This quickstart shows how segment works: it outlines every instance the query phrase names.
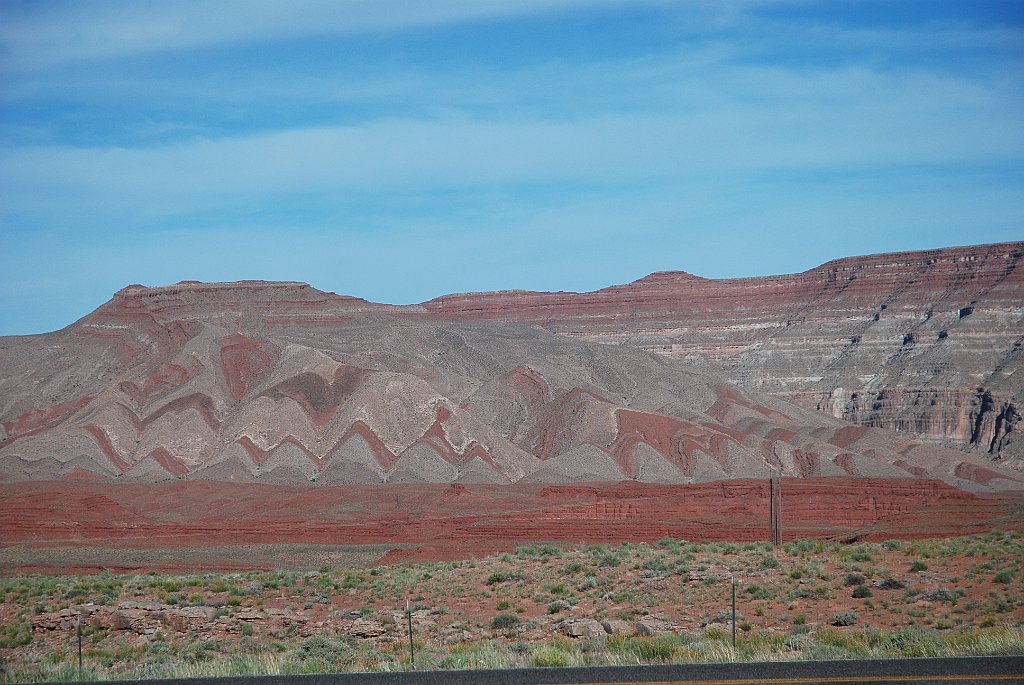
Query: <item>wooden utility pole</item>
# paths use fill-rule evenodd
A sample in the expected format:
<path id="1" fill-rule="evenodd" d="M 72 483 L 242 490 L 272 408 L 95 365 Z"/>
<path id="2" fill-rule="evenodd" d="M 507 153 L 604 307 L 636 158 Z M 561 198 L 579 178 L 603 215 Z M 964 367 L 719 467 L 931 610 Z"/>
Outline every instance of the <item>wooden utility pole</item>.
<path id="1" fill-rule="evenodd" d="M 777 477 L 771 476 L 769 482 L 769 530 L 770 540 L 773 545 L 778 546 L 782 545 L 781 517 L 782 499 L 782 481 L 781 476 Z"/>
<path id="2" fill-rule="evenodd" d="M 781 523 L 782 518 L 781 514 L 782 508 L 782 479 L 780 474 L 778 481 L 778 492 L 776 510 L 776 544 L 780 547 L 783 543 Z"/>
<path id="3" fill-rule="evenodd" d="M 735 576 L 731 574 L 731 604 L 732 622 L 731 620 L 732 628 L 732 645 L 735 649 L 736 641 L 736 601 L 735 580 Z"/>

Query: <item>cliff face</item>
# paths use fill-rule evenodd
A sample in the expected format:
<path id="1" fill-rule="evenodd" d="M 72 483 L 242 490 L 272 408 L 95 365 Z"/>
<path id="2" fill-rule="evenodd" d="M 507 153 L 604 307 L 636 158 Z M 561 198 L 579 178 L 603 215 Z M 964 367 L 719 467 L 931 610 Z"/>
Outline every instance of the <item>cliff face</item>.
<path id="1" fill-rule="evenodd" d="M 940 480 L 967 490 L 1024 489 L 1024 478 L 981 457 L 934 447 L 882 430 L 863 428 L 750 389 L 735 388 L 713 369 L 698 368 L 623 345 L 605 345 L 609 332 L 620 334 L 624 315 L 609 314 L 600 331 L 577 325 L 601 320 L 569 312 L 560 319 L 534 311 L 560 334 L 516 320 L 523 299 L 514 295 L 500 317 L 446 312 L 436 306 L 391 307 L 325 293 L 300 283 L 245 282 L 230 284 L 183 283 L 154 289 L 131 285 L 86 318 L 54 334 L 0 339 L 0 477 L 6 481 L 106 478 L 126 482 L 197 480 L 295 484 L 510 483 L 635 482 L 675 484 L 764 477 L 771 471 L 797 477 L 838 476 Z M 632 289 L 624 286 L 598 295 L 630 302 Z M 648 282 L 693 285 L 699 279 L 658 276 Z"/>
<path id="2" fill-rule="evenodd" d="M 465 557 L 528 542 L 607 543 L 662 539 L 754 541 L 765 540 L 770 504 L 765 480 L 678 485 L 597 482 L 586 485 L 353 485 L 319 488 L 231 483 L 110 484 L 77 480 L 0 484 L 0 543 L 19 547 L 0 559 L 0 571 L 57 570 L 67 573 L 68 557 L 78 557 L 86 570 L 98 571 L 115 563 L 134 563 L 119 555 L 104 563 L 102 555 L 77 555 L 73 549 L 145 548 L 157 539 L 162 550 L 181 549 L 160 557 L 192 569 L 197 562 L 196 549 L 242 545 L 293 544 L 401 545 L 388 554 L 387 561 Z M 957 535 L 1022 528 L 1020 497 L 975 496 L 936 481 L 901 479 L 812 478 L 786 481 L 784 492 L 784 538 L 889 539 Z M 40 555 L 38 549 L 58 548 L 63 554 Z M 59 566 L 47 568 L 40 558 L 58 560 Z"/>
<path id="3" fill-rule="evenodd" d="M 970 490 L 1024 488 L 1024 475 L 1007 467 L 1023 462 L 1020 432 L 1024 322 L 1023 243 L 839 260 L 798 275 L 715 281 L 680 273 L 657 273 L 631 284 L 583 294 L 507 292 L 450 296 L 415 306 L 394 307 L 326 293 L 301 283 L 180 284 L 154 288 L 130 286 L 73 326 L 47 335 L 0 338 L 0 480 L 12 481 L 97 477 L 140 482 L 186 479 L 287 483 L 555 483 L 630 480 L 649 483 L 692 483 L 767 475 L 933 478 Z"/>
<path id="4" fill-rule="evenodd" d="M 1024 399 L 1024 274 L 1020 265 L 1024 242 L 840 259 L 800 274 L 712 281 L 681 272 L 656 273 L 630 284 L 584 294 L 509 292 L 446 296 L 423 304 L 429 316 L 455 320 L 488 318 L 539 324 L 561 335 L 649 350 L 689 363 L 720 369 L 737 387 L 761 391 L 863 425 L 916 435 L 927 442 L 969 450 L 1020 468 L 1024 462 L 1024 440 L 1017 440 Z"/>

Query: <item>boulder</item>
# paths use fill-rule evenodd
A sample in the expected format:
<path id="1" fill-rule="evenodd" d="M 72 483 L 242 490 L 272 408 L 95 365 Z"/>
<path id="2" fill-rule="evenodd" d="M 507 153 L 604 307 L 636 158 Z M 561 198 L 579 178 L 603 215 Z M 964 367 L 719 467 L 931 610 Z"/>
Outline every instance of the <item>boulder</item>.
<path id="1" fill-rule="evenodd" d="M 602 624 L 596 620 L 592 619 L 577 619 L 566 622 L 563 626 L 563 632 L 568 636 L 574 638 L 587 638 L 602 637 L 607 634 Z"/>
<path id="2" fill-rule="evenodd" d="M 624 620 L 618 619 L 604 619 L 601 624 L 605 632 L 612 635 L 621 634 L 631 634 L 635 631 L 633 625 Z"/>
<path id="3" fill-rule="evenodd" d="M 665 620 L 653 617 L 645 617 L 635 622 L 635 631 L 638 635 L 649 636 L 663 634 L 670 634 L 674 632 L 672 624 Z"/>

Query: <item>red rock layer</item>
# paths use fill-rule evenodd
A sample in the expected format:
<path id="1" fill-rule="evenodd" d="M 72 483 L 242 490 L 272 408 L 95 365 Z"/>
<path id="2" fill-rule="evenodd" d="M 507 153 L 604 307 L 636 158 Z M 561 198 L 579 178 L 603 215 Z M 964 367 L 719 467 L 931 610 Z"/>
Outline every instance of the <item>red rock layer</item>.
<path id="1" fill-rule="evenodd" d="M 103 483 L 69 480 L 0 486 L 0 544 L 42 547 L 82 544 L 127 547 L 206 547 L 241 544 L 413 544 L 414 548 L 393 553 L 388 559 L 454 557 L 474 551 L 509 548 L 524 542 L 596 543 L 664 538 L 750 541 L 767 539 L 768 497 L 767 482 L 747 480 L 680 486 L 602 483 L 567 486 L 401 485 L 324 488 L 196 482 L 165 484 L 126 484 L 112 490 Z M 783 537 L 882 538 L 964 534 L 989 530 L 994 526 L 1024 531 L 1024 498 L 973 496 L 932 480 L 819 479 L 785 479 L 782 490 Z"/>
<path id="2" fill-rule="evenodd" d="M 587 293 L 545 293 L 518 291 L 448 295 L 422 304 L 430 317 L 459 320 L 492 319 L 540 324 L 561 334 L 609 343 L 637 346 L 681 359 L 708 362 L 727 372 L 735 384 L 764 391 L 863 425 L 916 433 L 935 443 L 949 442 L 1024 465 L 1024 440 L 1014 444 L 1024 406 L 1024 375 L 1013 373 L 1024 367 L 1024 242 L 843 258 L 799 274 L 723 280 L 704 279 L 682 272 L 658 272 L 630 284 Z"/>
<path id="3" fill-rule="evenodd" d="M 715 281 L 680 273 L 657 273 L 633 283 L 590 293 L 490 293 L 450 296 L 413 307 L 391 307 L 321 292 L 304 284 L 252 282 L 124 288 L 107 304 L 62 332 L 0 340 L 0 381 L 5 381 L 0 414 L 0 480 L 58 479 L 71 473 L 124 474 L 126 479 L 195 478 L 301 483 L 410 481 L 457 482 L 620 480 L 673 483 L 750 476 L 775 468 L 787 475 L 928 476 L 973 489 L 1024 487 L 1024 480 L 1002 466 L 1024 462 L 1024 441 L 1016 441 L 1024 361 L 1024 273 L 1017 267 L 1024 242 L 840 260 L 796 275 Z M 670 364 L 630 349 L 631 345 L 660 351 L 685 361 L 710 362 L 724 370 L 734 387 L 700 367 Z M 1005 463 L 912 444 L 920 437 L 988 453 Z M 767 397 L 762 390 L 861 424 L 850 426 Z M 866 428 L 878 427 L 910 434 L 906 439 Z"/>

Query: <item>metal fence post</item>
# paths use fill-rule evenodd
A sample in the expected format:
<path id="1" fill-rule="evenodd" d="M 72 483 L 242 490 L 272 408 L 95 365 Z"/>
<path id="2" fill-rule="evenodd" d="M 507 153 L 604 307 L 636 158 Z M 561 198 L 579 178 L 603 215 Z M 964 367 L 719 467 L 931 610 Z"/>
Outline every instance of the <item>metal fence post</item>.
<path id="1" fill-rule="evenodd" d="M 410 665 L 413 670 L 415 670 L 415 658 L 413 634 L 412 621 L 412 610 L 408 598 L 407 601 L 407 605 L 406 609 L 409 645 L 410 657 Z"/>

